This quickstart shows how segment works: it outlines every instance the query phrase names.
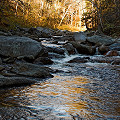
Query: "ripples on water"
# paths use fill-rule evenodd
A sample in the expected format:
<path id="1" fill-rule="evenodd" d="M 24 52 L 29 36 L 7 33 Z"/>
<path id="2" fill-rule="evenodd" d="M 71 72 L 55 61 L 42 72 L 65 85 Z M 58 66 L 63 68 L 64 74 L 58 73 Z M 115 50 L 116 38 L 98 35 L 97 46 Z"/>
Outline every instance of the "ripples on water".
<path id="1" fill-rule="evenodd" d="M 68 74 L 63 73 L 59 73 L 54 75 L 54 78 L 51 78 L 42 82 L 40 82 L 30 86 L 5 89 L 0 89 L 0 120 L 35 120 L 43 120 L 41 119 L 50 120 L 70 120 L 74 119 L 79 120 L 85 119 L 83 120 L 119 120 L 120 118 L 120 109 L 119 105 L 120 105 L 119 85 L 119 81 L 114 79 L 114 82 L 111 77 L 111 79 L 104 80 L 97 76 L 98 73 L 96 72 L 96 77 L 90 77 L 88 73 L 87 72 L 88 77 L 83 76 L 73 73 L 73 75 L 68 72 Z M 71 64 L 68 64 L 69 67 L 65 67 L 64 63 L 80 55 L 73 55 L 75 56 L 71 56 L 61 59 L 57 59 L 59 60 L 54 59 L 55 64 L 50 67 L 55 68 L 56 68 L 65 72 L 70 70 L 70 71 L 74 72 L 75 70 L 71 66 Z M 90 66 L 88 67 L 82 67 L 81 71 L 77 68 L 79 64 L 76 65 L 76 70 L 79 72 L 85 73 L 85 72 L 87 68 L 92 70 L 93 68 L 91 67 L 98 67 L 106 65 L 105 63 L 87 63 L 85 64 Z M 88 71 L 91 72 L 93 75 L 93 71 Z M 103 77 L 106 79 L 105 74 Z M 46 41 L 44 44 L 47 45 Z M 75 66 L 75 64 L 72 65 Z"/>
<path id="2" fill-rule="evenodd" d="M 69 120 L 73 118 L 71 117 L 74 116 L 75 117 L 79 115 L 79 118 L 92 119 L 108 119 L 113 120 L 119 118 L 120 113 L 118 93 L 111 93 L 112 91 L 111 90 L 107 92 L 109 94 L 103 94 L 106 93 L 106 88 L 104 88 L 104 84 L 96 80 L 96 81 L 89 79 L 85 77 L 77 76 L 62 76 L 57 75 L 59 76 L 54 76 L 54 78 L 46 80 L 46 81 L 29 86 L 21 88 L 12 88 L 8 91 L 7 89 L 3 90 L 4 94 L 0 93 L 0 106 L 3 107 L 8 106 L 6 107 L 11 107 L 20 106 L 27 107 L 32 110 L 43 111 L 38 114 L 42 116 L 44 112 L 45 113 L 43 119 L 45 116 L 54 116 L 58 118 L 64 118 Z M 31 119 L 35 119 L 37 118 L 31 116 L 27 116 L 28 120 Z M 49 117 L 47 118 L 50 119 Z"/>

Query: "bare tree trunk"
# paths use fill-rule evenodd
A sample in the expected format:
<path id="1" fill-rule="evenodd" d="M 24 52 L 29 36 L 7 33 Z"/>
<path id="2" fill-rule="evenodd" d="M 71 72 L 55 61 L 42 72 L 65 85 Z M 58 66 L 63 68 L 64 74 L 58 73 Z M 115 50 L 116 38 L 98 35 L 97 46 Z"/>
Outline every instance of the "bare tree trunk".
<path id="1" fill-rule="evenodd" d="M 16 0 L 16 4 L 15 8 L 16 8 L 15 16 L 17 16 L 18 4 L 18 0 Z"/>
<path id="2" fill-rule="evenodd" d="M 98 30 L 100 30 L 101 33 L 103 30 L 103 28 L 102 17 L 100 11 L 100 10 L 96 4 L 91 0 L 87 0 L 92 3 L 97 10 L 100 23 L 98 26 L 99 27 Z"/>

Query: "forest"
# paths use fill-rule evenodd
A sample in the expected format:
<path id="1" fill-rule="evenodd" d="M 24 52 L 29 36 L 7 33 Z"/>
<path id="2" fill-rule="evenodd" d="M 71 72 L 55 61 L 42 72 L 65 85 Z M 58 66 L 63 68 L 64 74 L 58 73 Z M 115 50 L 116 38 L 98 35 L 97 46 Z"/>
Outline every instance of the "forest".
<path id="1" fill-rule="evenodd" d="M 118 0 L 0 0 L 0 29 L 4 29 L 6 30 L 11 29 L 15 29 L 17 25 L 18 26 L 31 28 L 29 27 L 38 27 L 38 26 L 51 28 L 56 29 L 56 28 L 61 29 L 73 31 L 77 31 L 94 30 L 98 30 L 108 35 L 119 36 L 120 34 L 119 32 L 120 28 L 120 1 Z"/>
<path id="2" fill-rule="evenodd" d="M 0 0 L 0 120 L 120 120 L 120 0 Z"/>

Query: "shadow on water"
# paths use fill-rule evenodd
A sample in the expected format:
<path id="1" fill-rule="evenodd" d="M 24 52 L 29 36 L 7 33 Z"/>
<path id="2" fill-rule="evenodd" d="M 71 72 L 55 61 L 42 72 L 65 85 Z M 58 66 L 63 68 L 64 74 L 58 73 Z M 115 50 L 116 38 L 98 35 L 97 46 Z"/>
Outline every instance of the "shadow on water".
<path id="1" fill-rule="evenodd" d="M 119 94 L 114 92 L 108 91 L 106 95 L 106 89 L 103 85 L 98 82 L 86 77 L 78 76 L 63 76 L 57 75 L 53 78 L 49 79 L 43 82 L 34 84 L 34 85 L 23 87 L 0 90 L 0 117 L 3 118 L 12 118 L 12 116 L 16 117 L 17 119 L 20 118 L 24 118 L 29 120 L 32 119 L 43 119 L 47 120 L 54 119 L 58 119 L 62 118 L 67 120 L 79 118 L 80 119 L 84 118 L 85 119 L 102 119 L 119 119 L 120 115 L 120 109 L 119 107 L 120 103 L 119 98 Z"/>

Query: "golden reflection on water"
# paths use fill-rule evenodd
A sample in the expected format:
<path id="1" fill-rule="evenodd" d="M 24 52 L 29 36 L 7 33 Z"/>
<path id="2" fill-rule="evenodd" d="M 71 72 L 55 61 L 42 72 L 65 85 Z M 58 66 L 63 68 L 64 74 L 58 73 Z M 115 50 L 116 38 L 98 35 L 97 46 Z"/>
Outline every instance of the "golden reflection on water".
<path id="1" fill-rule="evenodd" d="M 82 95 L 86 95 L 90 93 L 92 91 L 88 89 L 83 87 L 77 87 L 82 85 L 90 82 L 89 81 L 87 78 L 83 77 L 78 77 L 78 76 L 74 78 L 69 78 L 66 80 L 64 80 L 64 78 L 60 76 L 56 76 L 52 79 L 58 79 L 58 80 L 60 79 L 63 81 L 57 81 L 57 82 L 53 80 L 49 83 L 45 82 L 43 86 L 44 86 L 47 88 L 45 89 L 39 89 L 40 94 L 50 96 L 61 96 L 63 100 L 62 103 L 63 105 L 67 106 L 68 109 L 64 110 L 67 112 L 71 114 L 75 113 L 79 113 L 82 109 L 87 109 L 87 102 L 80 99 L 79 96 Z M 47 87 L 45 85 L 46 83 L 47 85 Z"/>
<path id="2" fill-rule="evenodd" d="M 0 98 L 0 106 L 5 106 L 10 107 L 14 105 L 20 104 L 21 101 L 23 102 L 21 104 L 30 103 L 31 105 L 35 105 L 34 104 L 38 106 L 43 105 L 49 106 L 49 105 L 57 107 L 55 106 L 57 105 L 59 109 L 63 110 L 64 108 L 64 111 L 70 114 L 79 114 L 84 117 L 89 118 L 89 117 L 93 119 L 97 118 L 98 117 L 97 115 L 99 114 L 104 115 L 111 115 L 109 114 L 119 115 L 120 113 L 120 109 L 119 107 L 110 109 L 112 110 L 111 111 L 106 111 L 103 109 L 99 108 L 99 104 L 104 105 L 106 101 L 106 98 L 100 98 L 95 96 L 96 92 L 95 90 L 90 89 L 87 87 L 84 86 L 92 81 L 91 80 L 85 77 L 78 76 L 74 77 L 66 76 L 54 76 L 54 78 L 47 80 L 44 82 L 38 83 L 33 85 L 29 87 L 28 86 L 20 89 L 12 89 L 8 91 L 4 94 L 0 94 L 1 95 Z M 16 100 L 12 99 L 7 102 L 6 98 L 12 97 L 10 96 L 15 96 L 12 98 L 19 98 Z M 108 102 L 115 103 L 115 100 L 111 98 L 109 98 Z M 91 114 L 93 111 L 98 114 L 92 114 Z M 89 96 L 92 92 L 93 96 Z M 116 103 L 120 102 L 119 99 Z M 46 96 L 42 98 L 40 96 Z M 114 111 L 113 113 L 112 109 L 114 109 Z M 91 103 L 88 101 L 92 101 Z M 47 95 L 47 100 L 46 98 Z"/>

